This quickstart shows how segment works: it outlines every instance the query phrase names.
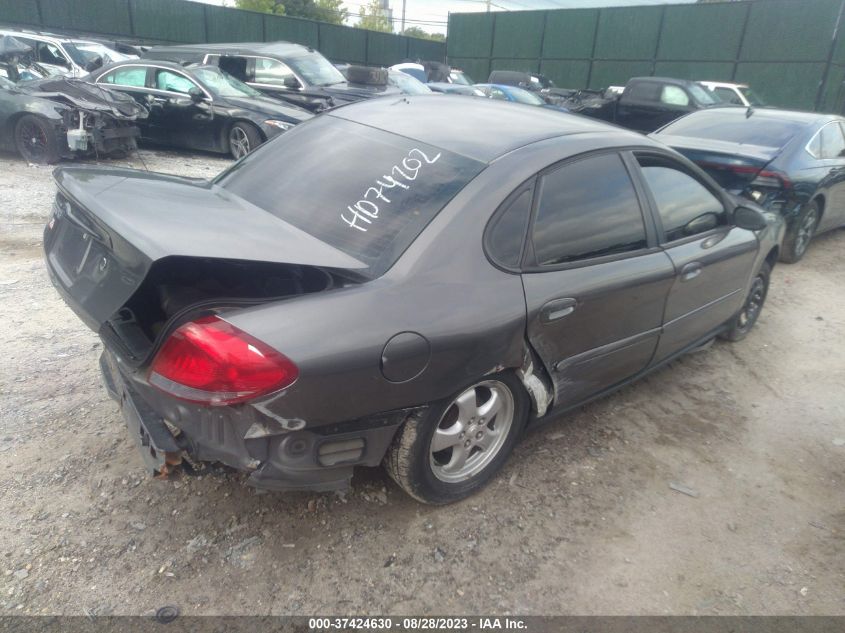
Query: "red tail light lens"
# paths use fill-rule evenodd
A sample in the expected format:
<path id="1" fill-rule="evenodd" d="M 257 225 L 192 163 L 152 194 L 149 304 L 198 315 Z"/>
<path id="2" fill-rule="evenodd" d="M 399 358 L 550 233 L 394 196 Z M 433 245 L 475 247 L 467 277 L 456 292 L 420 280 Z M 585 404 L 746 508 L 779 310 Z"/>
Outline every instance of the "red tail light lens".
<path id="1" fill-rule="evenodd" d="M 184 324 L 174 331 L 164 344 L 154 359 L 149 376 L 150 383 L 166 393 L 187 401 L 216 406 L 238 403 L 281 389 L 292 384 L 298 378 L 298 368 L 290 359 L 218 317 L 210 316 Z"/>

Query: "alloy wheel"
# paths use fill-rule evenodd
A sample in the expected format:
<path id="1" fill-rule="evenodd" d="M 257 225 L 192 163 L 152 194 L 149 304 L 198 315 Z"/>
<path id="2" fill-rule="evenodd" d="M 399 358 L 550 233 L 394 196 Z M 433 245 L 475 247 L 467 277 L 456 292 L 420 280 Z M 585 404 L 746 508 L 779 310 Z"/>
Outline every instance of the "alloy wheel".
<path id="1" fill-rule="evenodd" d="M 31 162 L 42 162 L 46 159 L 48 142 L 44 130 L 34 122 L 27 121 L 23 121 L 18 130 L 19 146 L 26 155 L 25 158 Z"/>
<path id="2" fill-rule="evenodd" d="M 239 126 L 234 126 L 230 132 L 229 137 L 229 141 L 233 156 L 237 159 L 241 158 L 249 153 L 250 149 L 250 143 L 249 138 L 245 130 Z"/>
<path id="3" fill-rule="evenodd" d="M 492 380 L 481 382 L 465 390 L 453 400 L 440 419 L 430 442 L 430 467 L 435 477 L 441 481 L 451 483 L 466 481 L 481 472 L 500 452 L 507 438 L 514 419 L 514 398 L 509 388 L 502 382 Z"/>
<path id="4" fill-rule="evenodd" d="M 797 230 L 794 249 L 796 256 L 800 257 L 804 254 L 814 234 L 816 226 L 818 222 L 818 213 L 815 209 L 811 209 L 803 219 Z"/>

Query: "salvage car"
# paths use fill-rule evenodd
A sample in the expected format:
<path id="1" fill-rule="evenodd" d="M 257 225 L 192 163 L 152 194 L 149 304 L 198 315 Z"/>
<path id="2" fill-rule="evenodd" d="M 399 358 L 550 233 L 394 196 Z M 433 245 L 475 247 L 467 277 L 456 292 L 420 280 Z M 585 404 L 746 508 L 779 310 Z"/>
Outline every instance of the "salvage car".
<path id="1" fill-rule="evenodd" d="M 100 42 L 41 32 L 15 29 L 0 29 L 0 37 L 11 36 L 32 48 L 31 57 L 33 61 L 48 69 L 54 74 L 80 78 L 106 63 L 124 60 L 129 57 Z"/>
<path id="2" fill-rule="evenodd" d="M 784 110 L 725 107 L 690 114 L 662 128 L 652 136 L 676 149 L 698 164 L 726 189 L 751 199 L 785 218 L 787 229 L 781 254 L 781 261 L 795 263 L 804 256 L 814 235 L 845 226 L 845 119 L 832 115 Z"/>
<path id="3" fill-rule="evenodd" d="M 739 105 L 747 107 L 763 107 L 766 105 L 747 84 L 743 84 L 728 82 L 700 81 L 699 83 L 714 93 L 722 103 L 734 105 Z"/>
<path id="4" fill-rule="evenodd" d="M 266 43 L 201 44 L 174 46 L 155 46 L 144 53 L 144 58 L 173 61 L 181 64 L 198 63 L 215 65 L 245 83 L 271 97 L 284 100 L 313 112 L 317 112 L 364 99 L 401 94 L 398 89 L 383 82 L 379 84 L 358 83 L 346 79 L 336 67 L 320 53 L 312 48 L 284 41 Z"/>
<path id="5" fill-rule="evenodd" d="M 487 84 L 475 84 L 473 88 L 480 90 L 485 97 L 496 100 L 501 100 L 541 107 L 564 112 L 569 112 L 567 108 L 549 103 L 533 92 L 509 85 Z"/>
<path id="6" fill-rule="evenodd" d="M 694 81 L 661 77 L 637 77 L 629 80 L 621 94 L 613 94 L 603 99 L 592 99 L 584 101 L 580 109 L 574 110 L 580 114 L 614 123 L 644 133 L 652 132 L 672 121 L 690 112 L 719 105 L 719 99 L 707 89 Z"/>
<path id="7" fill-rule="evenodd" d="M 245 155 L 267 140 L 287 131 L 299 123 L 312 117 L 306 110 L 265 96 L 213 66 L 183 67 L 176 63 L 134 60 L 110 65 L 97 70 L 88 77 L 90 81 L 122 91 L 149 109 L 149 117 L 140 126 L 142 140 L 179 147 L 231 154 L 236 159 Z"/>
<path id="8" fill-rule="evenodd" d="M 77 80 L 61 77 L 52 77 L 16 84 L 0 76 L 0 147 L 17 151 L 27 162 L 47 164 L 56 162 L 61 158 L 94 155 L 98 156 L 123 155 L 136 148 L 136 141 L 140 133 L 136 124 L 144 120 L 147 115 L 146 109 L 123 95 Z"/>
<path id="9" fill-rule="evenodd" d="M 501 468 L 525 428 L 627 384 L 719 335 L 734 342 L 747 336 L 762 311 L 782 221 L 730 196 L 692 163 L 660 143 L 622 129 L 572 115 L 464 97 L 407 96 L 359 103 L 323 113 L 255 151 L 211 181 L 114 168 L 68 167 L 55 171 L 58 194 L 43 237 L 48 268 L 61 297 L 105 343 L 100 368 L 150 471 L 162 475 L 216 461 L 249 473 L 248 483 L 260 488 L 326 490 L 347 487 L 355 466 L 383 464 L 400 486 L 420 501 L 445 504 L 477 491 Z"/>

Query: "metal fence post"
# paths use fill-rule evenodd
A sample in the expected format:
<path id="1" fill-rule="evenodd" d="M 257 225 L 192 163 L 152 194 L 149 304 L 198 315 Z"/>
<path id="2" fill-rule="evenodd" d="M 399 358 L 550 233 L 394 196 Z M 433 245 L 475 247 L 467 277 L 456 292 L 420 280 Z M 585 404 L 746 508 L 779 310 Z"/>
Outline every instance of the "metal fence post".
<path id="1" fill-rule="evenodd" d="M 589 88 L 591 84 L 592 73 L 595 56 L 597 40 L 602 13 L 602 9 L 598 9 L 598 13 L 596 19 L 593 36 L 587 76 L 586 85 L 584 88 Z"/>
<path id="2" fill-rule="evenodd" d="M 839 37 L 839 31 L 845 6 L 845 0 L 841 0 L 839 10 L 835 24 L 827 57 L 822 76 L 820 80 L 814 105 L 814 110 L 817 111 L 821 108 L 821 102 L 826 84 L 830 75 L 830 70 Z"/>
<path id="3" fill-rule="evenodd" d="M 739 45 L 735 57 L 730 81 L 735 82 L 738 68 L 740 61 L 748 26 L 750 19 L 750 15 L 752 7 L 752 3 L 748 2 L 746 6 L 746 12 L 740 36 Z"/>

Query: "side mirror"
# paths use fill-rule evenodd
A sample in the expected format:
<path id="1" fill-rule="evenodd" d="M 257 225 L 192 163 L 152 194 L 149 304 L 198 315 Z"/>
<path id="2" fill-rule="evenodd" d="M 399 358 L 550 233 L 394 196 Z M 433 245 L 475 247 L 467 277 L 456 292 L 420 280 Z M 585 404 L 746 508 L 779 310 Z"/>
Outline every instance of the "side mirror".
<path id="1" fill-rule="evenodd" d="M 739 206 L 734 210 L 733 217 L 733 225 L 747 230 L 756 231 L 766 228 L 767 222 L 763 214 L 756 210 L 747 207 Z"/>
<path id="2" fill-rule="evenodd" d="M 684 235 L 694 235 L 711 230 L 717 227 L 719 222 L 719 217 L 716 213 L 708 212 L 692 219 L 684 228 Z"/>
<path id="3" fill-rule="evenodd" d="M 97 69 L 103 66 L 103 58 L 98 55 L 93 58 L 86 63 L 84 69 L 88 72 L 92 72 Z"/>
<path id="4" fill-rule="evenodd" d="M 189 91 L 190 98 L 193 103 L 198 103 L 202 101 L 204 97 L 204 93 L 200 89 L 196 87 L 191 87 Z"/>
<path id="5" fill-rule="evenodd" d="M 294 76 L 290 75 L 285 77 L 284 82 L 284 86 L 289 89 L 299 89 L 300 87 L 299 81 Z"/>

